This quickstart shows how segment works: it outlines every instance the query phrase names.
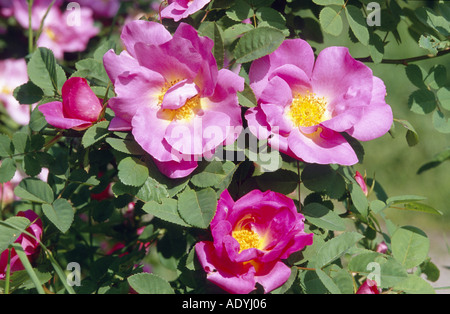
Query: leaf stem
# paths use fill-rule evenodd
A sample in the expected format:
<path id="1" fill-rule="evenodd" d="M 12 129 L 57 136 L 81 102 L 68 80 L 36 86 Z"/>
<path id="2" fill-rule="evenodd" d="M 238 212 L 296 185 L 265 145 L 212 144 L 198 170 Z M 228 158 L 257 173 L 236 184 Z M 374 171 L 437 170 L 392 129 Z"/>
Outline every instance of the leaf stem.
<path id="1" fill-rule="evenodd" d="M 28 47 L 29 53 L 30 55 L 33 51 L 34 43 L 33 37 L 32 20 L 32 8 L 34 0 L 28 0 L 28 15 L 29 21 L 28 34 Z"/>

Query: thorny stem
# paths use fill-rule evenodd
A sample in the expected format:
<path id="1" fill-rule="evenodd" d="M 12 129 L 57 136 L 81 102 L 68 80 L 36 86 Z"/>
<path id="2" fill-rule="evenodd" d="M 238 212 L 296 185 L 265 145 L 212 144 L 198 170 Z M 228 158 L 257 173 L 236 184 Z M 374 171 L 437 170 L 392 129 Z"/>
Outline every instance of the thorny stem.
<path id="1" fill-rule="evenodd" d="M 300 169 L 300 165 L 298 160 L 297 159 L 297 164 L 298 180 L 299 180 L 298 183 L 298 191 L 299 207 L 299 208 L 300 213 L 302 209 L 301 196 L 301 182 Z"/>

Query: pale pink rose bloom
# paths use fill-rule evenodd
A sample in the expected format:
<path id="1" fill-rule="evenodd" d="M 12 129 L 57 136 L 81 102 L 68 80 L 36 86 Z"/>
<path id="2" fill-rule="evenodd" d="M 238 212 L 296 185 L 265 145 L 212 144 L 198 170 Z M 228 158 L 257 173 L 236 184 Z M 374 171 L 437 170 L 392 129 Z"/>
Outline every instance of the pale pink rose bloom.
<path id="1" fill-rule="evenodd" d="M 34 0 L 32 8 L 32 13 L 31 20 L 33 30 L 38 30 L 43 19 L 48 9 L 52 2 L 52 0 Z M 29 19 L 28 0 L 13 0 L 12 3 L 14 16 L 19 24 L 24 28 L 27 29 L 29 28 Z M 51 11 L 58 11 L 59 9 L 58 7 L 62 4 L 62 0 L 57 0 L 52 7 Z"/>
<path id="2" fill-rule="evenodd" d="M 25 59 L 7 59 L 0 61 L 0 101 L 4 106 L 10 117 L 17 123 L 21 125 L 26 125 L 29 123 L 30 115 L 30 109 L 28 105 L 20 105 L 13 95 L 15 88 L 24 84 L 28 81 L 27 66 Z"/>
<path id="3" fill-rule="evenodd" d="M 99 29 L 94 24 L 92 9 L 82 7 L 79 13 L 80 15 L 79 20 L 74 17 L 75 12 L 69 10 L 62 13 L 58 10 L 51 10 L 46 19 L 44 24 L 43 31 L 37 42 L 37 47 L 45 47 L 52 50 L 57 59 L 63 59 L 64 53 L 81 52 L 85 50 L 90 40 L 99 33 Z"/>

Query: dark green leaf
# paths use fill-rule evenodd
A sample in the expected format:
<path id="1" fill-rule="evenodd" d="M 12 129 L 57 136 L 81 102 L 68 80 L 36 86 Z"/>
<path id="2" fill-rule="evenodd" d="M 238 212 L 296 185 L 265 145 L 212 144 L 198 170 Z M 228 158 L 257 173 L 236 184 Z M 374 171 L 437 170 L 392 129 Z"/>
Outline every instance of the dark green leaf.
<path id="1" fill-rule="evenodd" d="M 217 206 L 217 202 L 216 193 L 212 188 L 208 188 L 198 191 L 188 189 L 179 194 L 178 199 L 178 210 L 182 218 L 189 224 L 196 227 L 204 229 L 208 228 L 209 225 L 213 217 L 214 217 Z"/>
<path id="2" fill-rule="evenodd" d="M 316 226 L 327 230 L 340 231 L 344 231 L 346 228 L 346 224 L 344 219 L 340 217 L 337 213 L 325 206 L 318 203 L 308 203 L 302 210 L 302 212 L 305 216 L 307 221 Z"/>
<path id="3" fill-rule="evenodd" d="M 88 129 L 87 130 L 83 136 L 82 141 L 82 145 L 86 148 L 93 145 L 94 144 L 108 136 L 109 132 L 108 130 L 109 122 L 110 121 L 102 121 L 95 124 Z"/>
<path id="4" fill-rule="evenodd" d="M 142 294 L 174 294 L 174 289 L 170 286 L 169 282 L 155 274 L 144 273 L 141 273 L 130 276 L 127 280 L 130 285 L 137 293 Z"/>
<path id="5" fill-rule="evenodd" d="M 43 93 L 42 89 L 35 85 L 33 82 L 30 81 L 18 87 L 14 90 L 14 96 L 20 104 L 25 105 L 30 105 L 38 102 L 42 99 L 43 95 Z"/>
<path id="6" fill-rule="evenodd" d="M 42 209 L 47 218 L 63 233 L 66 233 L 69 229 L 74 219 L 74 211 L 70 203 L 66 199 L 58 198 L 52 205 L 48 204 L 43 204 Z"/>
<path id="7" fill-rule="evenodd" d="M 370 35 L 367 26 L 367 22 L 363 15 L 362 10 L 352 5 L 346 5 L 345 9 L 347 17 L 350 27 L 356 37 L 363 45 L 367 46 L 369 43 Z"/>
<path id="8" fill-rule="evenodd" d="M 26 178 L 21 181 L 18 186 L 14 189 L 14 193 L 19 197 L 26 200 L 38 203 L 45 203 L 49 204 L 53 203 L 54 195 L 53 191 L 50 186 L 46 183 L 38 179 L 34 178 Z"/>
<path id="9" fill-rule="evenodd" d="M 118 168 L 118 176 L 120 181 L 124 184 L 137 187 L 142 186 L 146 181 L 149 176 L 149 172 L 148 169 L 144 163 L 137 159 L 132 157 L 127 157 L 120 161 Z"/>
<path id="10" fill-rule="evenodd" d="M 281 31 L 277 29 L 269 27 L 259 27 L 245 33 L 239 40 L 234 50 L 234 54 L 237 63 L 244 63 L 252 61 L 262 57 L 271 53 L 277 49 L 281 44 L 284 40 L 285 37 Z"/>
<path id="11" fill-rule="evenodd" d="M 151 201 L 146 203 L 143 207 L 144 211 L 157 217 L 163 220 L 186 227 L 190 226 L 179 216 L 178 210 L 178 203 L 176 199 L 166 198 L 168 199 L 162 199 L 161 204 L 155 201 Z"/>
<path id="12" fill-rule="evenodd" d="M 0 253 L 7 249 L 10 245 L 14 243 L 21 234 L 21 233 L 25 231 L 30 222 L 27 218 L 23 217 L 19 217 L 15 216 L 8 219 L 4 221 L 0 221 Z"/>
<path id="13" fill-rule="evenodd" d="M 0 170 L 0 183 L 4 183 L 8 182 L 14 177 L 16 170 L 17 169 L 16 164 L 13 159 L 9 158 L 6 158 L 1 161 Z"/>

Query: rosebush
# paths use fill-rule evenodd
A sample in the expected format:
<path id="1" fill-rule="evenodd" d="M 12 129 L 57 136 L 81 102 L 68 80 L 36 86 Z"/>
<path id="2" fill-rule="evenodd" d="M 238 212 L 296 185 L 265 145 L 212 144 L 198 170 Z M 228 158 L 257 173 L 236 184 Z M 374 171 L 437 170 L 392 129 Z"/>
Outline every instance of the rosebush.
<path id="1" fill-rule="evenodd" d="M 381 294 L 386 293 L 435 293 L 432 283 L 439 278 L 439 270 L 429 256 L 431 242 L 425 232 L 415 226 L 399 224 L 386 213 L 398 209 L 437 215 L 444 214 L 406 188 L 401 195 L 393 195 L 382 187 L 383 183 L 364 172 L 365 143 L 394 135 L 396 125 L 405 128 L 407 146 L 417 146 L 420 132 L 400 114 L 402 103 L 389 102 L 390 87 L 383 72 L 375 71 L 378 65 L 390 66 L 396 78 L 400 70 L 417 89 L 408 99 L 411 113 L 432 115 L 432 124 L 437 134 L 450 134 L 448 65 L 438 63 L 450 54 L 450 3 L 442 1 L 424 6 L 417 2 L 320 0 L 306 1 L 251 0 L 85 1 L 20 0 L 0 2 L 0 112 L 1 118 L 0 151 L 0 293 L 64 293 L 68 294 L 139 293 Z M 419 174 L 439 166 L 449 158 L 448 148 L 418 169 Z M 420 54 L 414 57 L 399 49 L 402 40 L 412 40 Z M 386 153 L 370 156 L 387 165 Z M 419 63 L 426 60 L 436 62 L 428 71 Z M 402 30 L 402 19 L 411 23 L 408 31 Z"/>

